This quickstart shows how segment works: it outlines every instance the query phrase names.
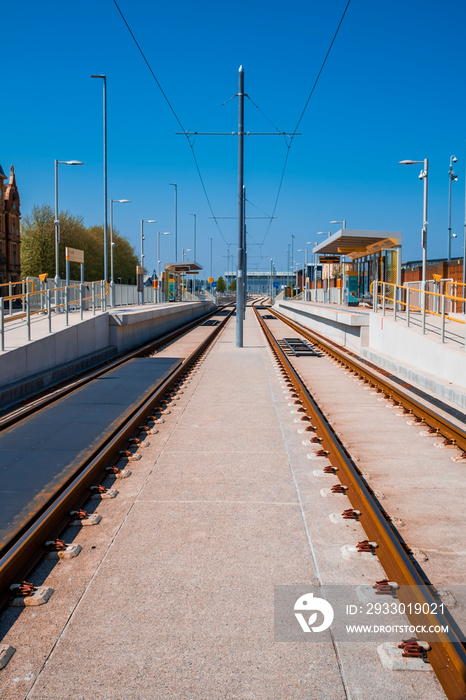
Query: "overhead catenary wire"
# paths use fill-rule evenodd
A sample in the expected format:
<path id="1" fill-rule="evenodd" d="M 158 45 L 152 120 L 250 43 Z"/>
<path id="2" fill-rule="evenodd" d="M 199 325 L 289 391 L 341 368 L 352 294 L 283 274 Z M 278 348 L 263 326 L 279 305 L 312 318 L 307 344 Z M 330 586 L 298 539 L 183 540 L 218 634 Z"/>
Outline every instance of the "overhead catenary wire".
<path id="1" fill-rule="evenodd" d="M 269 232 L 277 208 L 285 174 L 292 144 L 305 113 L 316 88 L 337 37 L 350 4 L 352 0 L 348 0 L 330 44 L 319 70 L 316 78 L 300 115 L 294 130 L 287 145 L 287 151 L 281 175 L 277 194 L 272 212 L 272 216 L 265 233 L 262 243 L 265 241 Z"/>
<path id="2" fill-rule="evenodd" d="M 183 132 L 187 134 L 187 133 L 182 123 L 168 97 L 162 87 L 153 70 L 140 45 L 137 40 L 116 0 L 113 1 L 136 46 L 152 76 L 175 119 Z M 194 149 L 194 143 L 191 142 L 189 136 L 187 135 L 187 139 L 194 161 L 195 165 L 201 184 L 208 206 L 216 225 L 222 239 L 227 244 L 226 238 L 224 236 L 213 210 L 201 172 L 197 158 Z"/>

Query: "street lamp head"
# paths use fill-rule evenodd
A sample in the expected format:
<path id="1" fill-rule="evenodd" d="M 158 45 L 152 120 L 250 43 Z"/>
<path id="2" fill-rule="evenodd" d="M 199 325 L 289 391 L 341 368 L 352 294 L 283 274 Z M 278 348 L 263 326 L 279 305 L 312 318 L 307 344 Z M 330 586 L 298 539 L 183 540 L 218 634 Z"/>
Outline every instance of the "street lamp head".
<path id="1" fill-rule="evenodd" d="M 75 160 L 71 160 L 69 161 L 59 161 L 59 164 L 76 165 L 83 165 L 83 162 Z"/>
<path id="2" fill-rule="evenodd" d="M 101 75 L 91 75 L 91 78 L 99 78 L 106 79 L 106 76 L 103 74 L 99 74 Z"/>
<path id="3" fill-rule="evenodd" d="M 158 221 L 154 220 L 141 220 L 142 222 L 149 223 L 155 223 Z"/>
<path id="4" fill-rule="evenodd" d="M 158 232 L 159 235 L 171 235 L 171 233 L 169 232 Z"/>
<path id="5" fill-rule="evenodd" d="M 131 201 L 132 200 L 122 199 L 112 200 L 114 199 L 110 200 L 113 202 L 124 203 L 130 203 Z"/>
<path id="6" fill-rule="evenodd" d="M 408 165 L 415 164 L 419 164 L 424 162 L 425 161 L 415 160 L 403 160 L 398 162 L 400 163 L 398 164 Z"/>

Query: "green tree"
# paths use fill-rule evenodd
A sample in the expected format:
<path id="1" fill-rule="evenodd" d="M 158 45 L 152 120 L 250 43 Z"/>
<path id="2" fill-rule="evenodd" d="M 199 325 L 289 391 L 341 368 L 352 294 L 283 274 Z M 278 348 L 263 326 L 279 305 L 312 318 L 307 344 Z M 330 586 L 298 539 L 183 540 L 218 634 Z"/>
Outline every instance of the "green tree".
<path id="1" fill-rule="evenodd" d="M 220 275 L 217 281 L 217 291 L 220 293 L 222 293 L 226 291 L 226 284 L 224 278 L 221 276 Z"/>
<path id="2" fill-rule="evenodd" d="M 234 277 L 230 283 L 229 287 L 229 291 L 236 291 L 237 285 L 236 277 L 235 279 Z"/>
<path id="3" fill-rule="evenodd" d="M 21 260 L 22 276 L 36 276 L 45 273 L 52 279 L 55 275 L 55 243 L 54 214 L 50 205 L 33 206 L 32 214 L 24 217 L 21 228 Z M 59 263 L 59 275 L 63 280 L 66 275 L 65 246 L 84 250 L 84 278 L 89 281 L 102 279 L 104 275 L 104 255 L 103 226 L 85 227 L 82 217 L 76 217 L 62 211 L 59 215 L 60 221 Z M 121 277 L 123 283 L 130 277 L 134 282 L 138 260 L 134 250 L 126 239 L 114 230 L 114 279 Z M 80 280 L 80 266 L 76 263 L 70 263 L 70 278 Z M 110 275 L 110 250 L 108 270 Z"/>

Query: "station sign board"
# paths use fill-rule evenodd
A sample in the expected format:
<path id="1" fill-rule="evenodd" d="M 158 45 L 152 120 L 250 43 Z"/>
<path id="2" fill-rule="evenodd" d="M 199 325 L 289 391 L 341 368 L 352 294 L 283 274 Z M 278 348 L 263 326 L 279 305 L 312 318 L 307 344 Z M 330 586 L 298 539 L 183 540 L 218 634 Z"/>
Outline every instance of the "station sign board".
<path id="1" fill-rule="evenodd" d="M 340 257 L 338 256 L 319 256 L 319 263 L 336 264 L 340 263 Z"/>
<path id="2" fill-rule="evenodd" d="M 79 263 L 82 264 L 84 263 L 84 251 L 77 249 L 66 247 L 65 250 L 65 257 L 66 261 Z"/>

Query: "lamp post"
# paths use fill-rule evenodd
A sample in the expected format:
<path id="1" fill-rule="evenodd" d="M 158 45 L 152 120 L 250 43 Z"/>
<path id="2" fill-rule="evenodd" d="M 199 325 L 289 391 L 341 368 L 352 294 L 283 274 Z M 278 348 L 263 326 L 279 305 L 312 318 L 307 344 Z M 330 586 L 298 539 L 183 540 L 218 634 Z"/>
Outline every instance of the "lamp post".
<path id="1" fill-rule="evenodd" d="M 103 161 L 104 171 L 103 175 L 104 183 L 104 278 L 107 283 L 108 280 L 108 259 L 107 238 L 108 234 L 107 217 L 108 210 L 107 187 L 107 108 L 106 85 L 106 75 L 91 75 L 91 78 L 103 79 Z"/>
<path id="2" fill-rule="evenodd" d="M 448 261 L 452 260 L 451 259 L 451 241 L 452 237 L 451 230 L 451 211 L 452 189 L 452 182 L 458 180 L 458 176 L 454 173 L 453 169 L 452 164 L 457 162 L 456 156 L 452 155 L 450 158 L 450 162 L 448 174 L 449 174 L 449 189 L 448 212 Z"/>
<path id="3" fill-rule="evenodd" d="M 210 276 L 212 279 L 213 275 L 213 271 L 212 258 L 212 237 L 210 237 Z"/>
<path id="4" fill-rule="evenodd" d="M 419 179 L 424 180 L 423 214 L 423 224 L 421 237 L 422 255 L 422 288 L 425 289 L 427 256 L 427 234 L 428 222 L 427 218 L 428 198 L 428 166 L 429 162 L 428 158 L 423 160 L 404 160 L 399 162 L 399 164 L 407 165 L 418 164 L 423 164 L 424 168 L 420 171 Z"/>
<path id="5" fill-rule="evenodd" d="M 111 206 L 110 209 L 110 257 L 111 261 L 110 270 L 110 284 L 111 306 L 113 307 L 115 306 L 114 299 L 114 255 L 113 250 L 114 246 L 113 237 L 113 203 L 130 203 L 130 200 L 124 199 L 120 199 L 116 200 L 112 199 L 110 201 Z"/>
<path id="6" fill-rule="evenodd" d="M 157 298 L 160 303 L 161 300 L 161 294 L 160 265 L 161 261 L 160 252 L 160 235 L 171 235 L 170 232 L 158 232 L 157 241 L 157 274 L 158 284 L 157 289 L 158 291 Z"/>
<path id="7" fill-rule="evenodd" d="M 307 264 L 308 260 L 307 253 L 307 248 L 303 249 L 298 249 L 298 252 L 304 252 L 305 254 L 305 259 L 303 271 L 302 282 L 302 289 L 304 292 L 304 300 L 307 301 Z"/>
<path id="8" fill-rule="evenodd" d="M 317 301 L 317 255 L 318 254 L 314 253 L 314 282 L 315 298 L 316 303 Z M 316 241 L 314 242 L 307 242 L 307 245 L 311 245 L 316 246 L 318 242 Z"/>
<path id="9" fill-rule="evenodd" d="M 333 220 L 328 223 L 333 224 L 342 224 L 342 228 L 345 229 L 346 229 L 346 220 L 339 221 L 337 220 Z"/>
<path id="10" fill-rule="evenodd" d="M 327 286 L 327 291 L 326 295 L 324 290 L 324 303 L 329 301 L 330 297 L 330 264 L 327 263 L 327 279 L 328 277 Z M 321 232 L 317 232 L 317 235 L 327 235 L 327 237 L 331 237 L 331 232 L 325 232 L 319 231 Z"/>
<path id="11" fill-rule="evenodd" d="M 191 249 L 184 249 L 183 247 L 182 252 L 182 261 L 184 261 L 185 257 L 185 253 L 190 252 L 191 252 Z"/>
<path id="12" fill-rule="evenodd" d="M 72 160 L 66 161 L 60 161 L 56 159 L 54 160 L 55 167 L 55 218 L 54 222 L 55 230 L 55 279 L 54 277 L 55 286 L 58 287 L 60 279 L 59 276 L 59 252 L 60 230 L 58 199 L 58 166 L 62 164 L 69 165 L 84 165 L 81 161 Z"/>
<path id="13" fill-rule="evenodd" d="M 175 183 L 170 183 L 169 182 L 170 186 L 174 186 L 175 199 L 174 222 L 174 260 L 176 263 L 177 259 L 177 184 Z"/>
<path id="14" fill-rule="evenodd" d="M 144 231 L 143 224 L 146 223 L 157 223 L 156 220 L 145 220 L 141 219 L 141 253 L 140 264 L 142 271 L 142 276 L 144 276 L 144 239 Z M 142 292 L 142 303 L 144 303 L 144 292 Z"/>

